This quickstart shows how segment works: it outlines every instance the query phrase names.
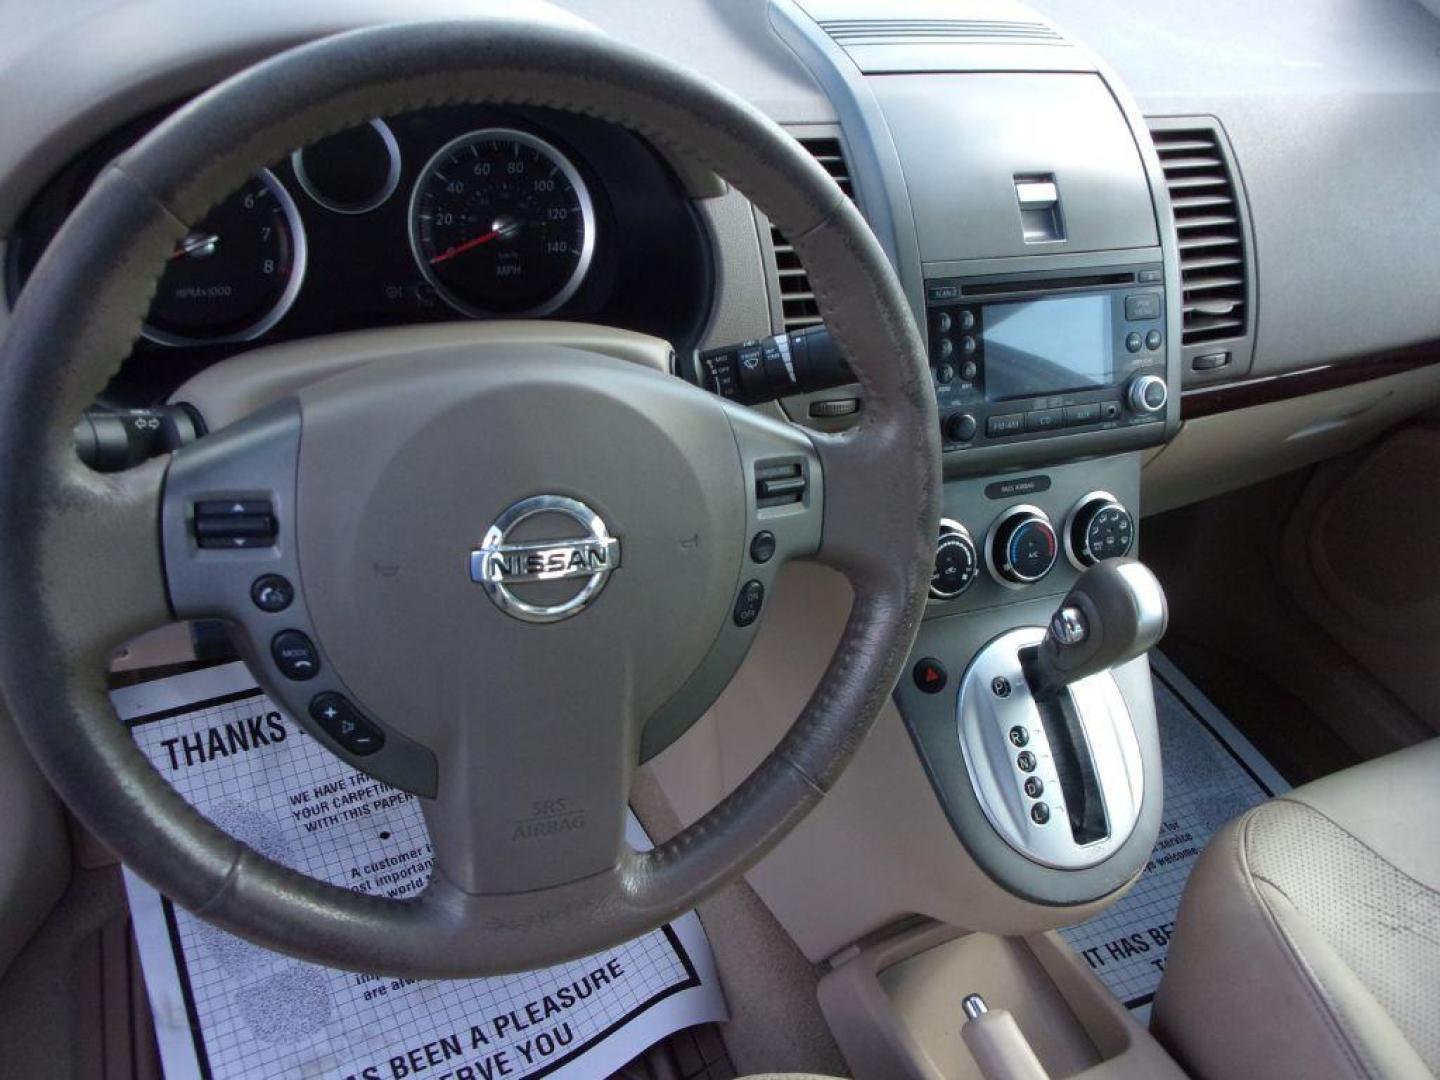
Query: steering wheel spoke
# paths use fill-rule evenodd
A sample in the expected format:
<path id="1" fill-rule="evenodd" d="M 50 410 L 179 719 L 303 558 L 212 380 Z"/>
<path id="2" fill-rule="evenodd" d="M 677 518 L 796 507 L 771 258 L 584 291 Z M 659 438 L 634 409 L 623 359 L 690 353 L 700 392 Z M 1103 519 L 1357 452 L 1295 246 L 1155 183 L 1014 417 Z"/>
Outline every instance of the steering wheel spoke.
<path id="1" fill-rule="evenodd" d="M 112 651 L 129 640 L 174 619 L 167 598 L 158 531 L 165 462 L 158 460 L 117 474 L 98 474 L 76 459 L 62 467 L 59 491 L 50 495 L 39 553 L 43 561 L 40 576 L 55 613 L 55 627 L 66 636 L 66 652 L 98 673 L 104 671 Z"/>

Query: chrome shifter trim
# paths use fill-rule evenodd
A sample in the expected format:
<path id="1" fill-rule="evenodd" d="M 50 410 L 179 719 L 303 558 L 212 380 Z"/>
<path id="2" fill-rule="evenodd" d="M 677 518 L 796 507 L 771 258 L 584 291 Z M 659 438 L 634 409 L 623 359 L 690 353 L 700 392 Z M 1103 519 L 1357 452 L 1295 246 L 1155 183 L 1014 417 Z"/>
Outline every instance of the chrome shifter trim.
<path id="1" fill-rule="evenodd" d="M 999 636 L 981 650 L 962 677 L 957 708 L 957 735 L 968 775 L 986 819 L 1007 844 L 1032 861 L 1055 869 L 1077 870 L 1096 865 L 1118 850 L 1133 833 L 1143 801 L 1144 779 L 1139 743 L 1124 697 L 1112 673 L 1106 670 L 1068 686 L 1092 762 L 1108 826 L 1105 837 L 1080 845 L 1074 839 L 1055 761 L 1038 709 L 1026 683 L 1019 655 L 1022 649 L 1041 643 L 1046 631 L 1040 627 L 1024 627 Z M 1010 739 L 1011 728 L 1024 727 L 1029 737 L 1024 749 L 1035 755 L 1035 768 L 1027 774 L 1016 766 L 1020 750 Z M 1027 775 L 1039 778 L 1044 790 L 1038 799 L 1027 796 L 1022 785 Z M 1037 822 L 1030 813 L 1036 802 L 1046 803 L 1051 811 L 1046 822 Z M 995 692 L 1003 684 L 1005 694 Z"/>

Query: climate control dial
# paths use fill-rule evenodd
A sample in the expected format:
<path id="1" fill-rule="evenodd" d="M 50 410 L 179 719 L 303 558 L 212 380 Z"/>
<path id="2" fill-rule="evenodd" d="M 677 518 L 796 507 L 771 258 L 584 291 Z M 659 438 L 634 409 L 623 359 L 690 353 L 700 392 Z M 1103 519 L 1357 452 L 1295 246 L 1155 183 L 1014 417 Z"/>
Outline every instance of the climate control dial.
<path id="1" fill-rule="evenodd" d="M 1053 567 L 1058 555 L 1058 543 L 1055 531 L 1047 515 L 1037 507 L 1023 504 L 1009 508 L 996 521 L 990 531 L 986 545 L 986 557 L 989 570 L 1002 585 L 1013 588 L 1020 588 L 1038 581 L 1045 577 Z"/>
<path id="2" fill-rule="evenodd" d="M 1133 549 L 1135 540 L 1134 518 L 1125 506 L 1109 492 L 1095 491 L 1084 496 L 1070 512 L 1065 525 L 1066 555 L 1073 566 L 1082 570 L 1104 559 L 1123 557 Z"/>
<path id="3" fill-rule="evenodd" d="M 964 593 L 973 583 L 979 572 L 979 556 L 969 532 L 963 525 L 953 519 L 941 518 L 935 561 L 929 592 L 931 598 L 939 600 L 952 600 Z"/>

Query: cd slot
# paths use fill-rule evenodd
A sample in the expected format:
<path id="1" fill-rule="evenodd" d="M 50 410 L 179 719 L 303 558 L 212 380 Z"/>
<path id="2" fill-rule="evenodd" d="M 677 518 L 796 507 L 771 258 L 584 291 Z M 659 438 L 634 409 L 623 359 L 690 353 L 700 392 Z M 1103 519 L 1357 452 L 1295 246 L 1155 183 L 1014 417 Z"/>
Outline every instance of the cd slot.
<path id="1" fill-rule="evenodd" d="M 1095 274 L 967 284 L 960 286 L 960 294 L 965 297 L 975 297 L 1006 294 L 1069 291 L 1075 289 L 1132 285 L 1136 283 L 1136 274 L 1132 271 L 1101 274 Z"/>

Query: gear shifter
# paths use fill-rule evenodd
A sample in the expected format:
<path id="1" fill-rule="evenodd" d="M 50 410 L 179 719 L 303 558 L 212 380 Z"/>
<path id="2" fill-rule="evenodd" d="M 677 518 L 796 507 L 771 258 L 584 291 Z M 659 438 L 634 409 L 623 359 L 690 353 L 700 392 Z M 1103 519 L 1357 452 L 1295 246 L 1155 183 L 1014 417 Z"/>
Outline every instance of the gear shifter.
<path id="1" fill-rule="evenodd" d="M 1121 848 L 1133 833 L 1141 811 L 1146 781 L 1139 736 L 1122 684 L 1149 687 L 1148 679 L 1131 673 L 1118 680 L 1114 670 L 1156 645 L 1167 625 L 1167 609 L 1163 591 L 1152 572 L 1134 559 L 1110 559 L 1084 570 L 1047 625 L 1022 627 L 995 638 L 977 654 L 962 679 L 957 715 L 961 750 L 977 800 L 988 821 L 1008 844 L 1034 862 L 1057 869 L 1078 870 L 1097 865 Z M 1148 716 L 1153 738 L 1153 704 L 1136 701 L 1135 706 Z"/>
<path id="2" fill-rule="evenodd" d="M 1129 558 L 1102 561 L 1084 571 L 1056 611 L 1040 644 L 1024 656 L 1025 677 L 1036 700 L 1052 699 L 1072 683 L 1127 662 L 1151 649 L 1164 633 L 1169 617 L 1164 593 L 1154 574 L 1144 564 Z"/>

